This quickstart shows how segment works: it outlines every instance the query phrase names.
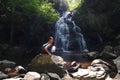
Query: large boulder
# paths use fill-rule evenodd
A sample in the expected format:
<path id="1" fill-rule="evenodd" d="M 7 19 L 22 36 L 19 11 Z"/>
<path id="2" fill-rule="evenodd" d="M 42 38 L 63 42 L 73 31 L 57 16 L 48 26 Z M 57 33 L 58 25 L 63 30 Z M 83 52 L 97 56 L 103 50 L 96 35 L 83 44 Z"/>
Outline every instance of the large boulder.
<path id="1" fill-rule="evenodd" d="M 118 57 L 119 56 L 119 52 L 116 50 L 117 49 L 113 47 L 108 45 L 109 46 L 105 46 L 103 50 L 100 54 L 100 57 L 106 59 L 114 59 Z"/>
<path id="2" fill-rule="evenodd" d="M 62 77 L 64 74 L 64 73 L 63 69 L 58 66 L 52 61 L 51 56 L 50 56 L 46 54 L 41 54 L 43 55 L 38 55 L 34 58 L 32 60 L 29 66 L 28 65 L 28 70 L 36 71 L 40 73 L 50 72 L 55 73 L 56 73 Z"/>
<path id="3" fill-rule="evenodd" d="M 103 49 L 102 51 L 98 51 L 88 52 L 87 54 L 91 60 L 92 58 L 93 60 L 97 58 L 106 59 L 112 59 L 110 60 L 115 59 L 120 55 L 120 46 L 112 47 L 114 46 L 106 45 Z"/>

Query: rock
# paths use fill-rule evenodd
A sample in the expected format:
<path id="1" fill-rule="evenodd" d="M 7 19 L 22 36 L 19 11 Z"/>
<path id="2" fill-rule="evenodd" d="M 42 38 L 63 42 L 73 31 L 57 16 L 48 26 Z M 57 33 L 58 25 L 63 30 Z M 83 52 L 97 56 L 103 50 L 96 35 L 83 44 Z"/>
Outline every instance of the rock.
<path id="1" fill-rule="evenodd" d="M 101 64 L 102 68 L 103 67 L 102 64 L 104 64 L 109 67 L 111 67 L 113 66 L 109 63 L 101 59 L 96 59 L 92 61 L 91 65 L 100 64 Z"/>
<path id="2" fill-rule="evenodd" d="M 28 70 L 36 71 L 40 73 L 49 72 L 58 74 L 60 77 L 63 77 L 64 73 L 63 69 L 59 67 L 59 66 L 54 63 L 50 56 L 46 54 L 41 54 L 43 55 L 38 55 L 34 58 L 33 59 L 28 67 Z"/>
<path id="3" fill-rule="evenodd" d="M 96 75 L 96 79 L 98 79 L 98 80 L 102 79 L 106 77 L 106 73 L 101 74 L 103 75 Z"/>
<path id="4" fill-rule="evenodd" d="M 64 80 L 75 80 L 77 79 L 73 79 L 71 75 L 69 74 L 67 70 L 65 70 L 65 74 L 63 78 L 61 79 Z"/>
<path id="5" fill-rule="evenodd" d="M 67 70 L 69 73 L 76 72 L 78 69 L 79 67 L 80 69 L 81 65 L 77 63 L 75 62 L 77 61 L 73 61 L 70 66 L 70 67 L 67 68 Z"/>
<path id="6" fill-rule="evenodd" d="M 3 72 L 0 71 L 0 80 L 3 79 L 8 78 L 8 75 L 3 73 Z"/>
<path id="7" fill-rule="evenodd" d="M 72 61 L 71 64 L 71 66 L 76 66 L 76 61 Z"/>
<path id="8" fill-rule="evenodd" d="M 99 67 L 103 67 L 106 71 L 107 73 L 116 72 L 117 71 L 116 64 L 111 60 L 107 60 L 105 61 L 101 59 L 97 59 L 93 60 L 94 61 L 90 64 L 93 66 Z"/>
<path id="9" fill-rule="evenodd" d="M 98 70 L 94 71 L 96 72 L 96 78 L 99 79 L 103 79 L 106 75 L 106 70 L 102 67 L 98 67 Z"/>
<path id="10" fill-rule="evenodd" d="M 21 76 L 24 76 L 26 72 L 26 70 L 21 66 L 17 66 L 14 68 L 7 68 L 3 71 L 10 77 Z"/>
<path id="11" fill-rule="evenodd" d="M 96 72 L 92 71 L 88 71 L 90 72 L 86 75 L 83 75 L 84 78 L 95 78 L 96 76 Z"/>
<path id="12" fill-rule="evenodd" d="M 19 75 L 18 71 L 17 71 L 13 69 L 6 74 L 10 77 L 14 77 Z"/>
<path id="13" fill-rule="evenodd" d="M 41 76 L 40 80 L 50 80 L 50 77 L 46 74 L 42 73 Z"/>
<path id="14" fill-rule="evenodd" d="M 61 68 L 63 68 L 66 63 L 62 57 L 54 55 L 52 55 L 51 58 L 52 61 Z"/>
<path id="15" fill-rule="evenodd" d="M 25 80 L 22 78 L 9 78 L 7 79 L 2 79 L 5 80 Z"/>
<path id="16" fill-rule="evenodd" d="M 119 57 L 113 60 L 116 65 L 116 66 L 119 72 L 120 70 L 120 55 Z"/>
<path id="17" fill-rule="evenodd" d="M 107 74 L 108 76 L 107 72 L 108 73 L 112 70 L 109 70 L 114 68 L 112 68 L 113 66 L 105 61 L 104 61 L 100 59 L 96 59 L 94 60 L 93 61 L 91 64 L 92 65 L 87 68 L 88 69 L 78 68 L 78 71 L 71 73 L 70 73 L 73 77 L 78 78 L 82 78 L 80 77 L 87 78 L 95 78 L 99 80 L 100 79 L 102 79 L 106 77 Z"/>
<path id="18" fill-rule="evenodd" d="M 6 73 L 8 73 L 13 69 L 9 68 L 5 68 L 4 71 Z"/>
<path id="19" fill-rule="evenodd" d="M 118 72 L 117 75 L 113 78 L 111 79 L 114 80 L 119 80 L 120 78 L 120 74 Z M 107 79 L 106 78 L 106 80 L 107 80 Z"/>
<path id="20" fill-rule="evenodd" d="M 115 80 L 113 79 L 112 79 L 108 74 L 105 79 L 106 80 Z M 116 80 L 118 80 L 117 78 Z M 119 77 L 119 79 L 120 79 L 120 78 Z"/>
<path id="21" fill-rule="evenodd" d="M 111 46 L 105 46 L 103 50 L 104 51 L 98 52 L 96 51 L 92 52 L 88 52 L 87 55 L 88 55 L 90 59 L 102 58 L 103 59 L 113 59 L 117 58 L 120 54 L 120 48 L 119 50 L 120 46 L 113 47 Z"/>
<path id="22" fill-rule="evenodd" d="M 54 73 L 47 72 L 47 73 L 51 78 L 51 80 L 61 80 L 60 76 L 58 74 Z"/>
<path id="23" fill-rule="evenodd" d="M 100 57 L 104 59 L 114 59 L 118 57 L 119 56 L 118 52 L 116 52 L 115 48 L 111 46 L 105 46 L 104 50 L 100 53 Z"/>
<path id="24" fill-rule="evenodd" d="M 2 60 L 4 61 L 0 61 L 0 69 L 4 69 L 9 67 L 13 67 L 17 64 L 15 62 L 6 60 Z"/>
<path id="25" fill-rule="evenodd" d="M 76 78 L 81 78 L 82 77 L 86 78 L 90 78 L 103 79 L 106 75 L 105 69 L 102 67 L 97 67 L 97 68 L 98 69 L 94 69 L 92 68 L 96 68 L 96 67 L 93 67 L 91 66 L 87 69 L 83 69 L 79 68 L 77 72 L 73 73 L 71 73 L 72 76 Z"/>
<path id="26" fill-rule="evenodd" d="M 92 52 L 85 53 L 89 56 L 90 59 L 95 59 L 99 57 L 99 53 L 96 51 Z"/>
<path id="27" fill-rule="evenodd" d="M 79 68 L 77 72 L 71 73 L 72 76 L 76 78 L 80 78 L 81 77 L 89 74 L 90 70 L 88 69 L 83 69 Z"/>
<path id="28" fill-rule="evenodd" d="M 16 66 L 15 68 L 16 72 L 17 70 L 19 74 L 23 74 L 27 72 L 24 67 L 20 66 Z"/>
<path id="29" fill-rule="evenodd" d="M 38 79 L 39 80 L 41 76 L 40 75 L 39 73 L 35 72 L 27 72 L 25 76 L 24 77 L 25 80 L 37 80 Z"/>

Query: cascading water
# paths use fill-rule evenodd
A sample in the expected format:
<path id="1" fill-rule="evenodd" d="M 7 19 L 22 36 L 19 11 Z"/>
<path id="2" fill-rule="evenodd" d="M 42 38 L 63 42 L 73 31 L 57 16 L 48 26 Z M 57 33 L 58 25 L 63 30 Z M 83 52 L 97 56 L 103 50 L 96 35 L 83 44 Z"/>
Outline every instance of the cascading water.
<path id="1" fill-rule="evenodd" d="M 72 15 L 71 12 L 65 12 L 61 18 L 60 16 L 60 18 L 56 23 L 56 27 L 55 25 L 56 30 L 55 37 L 55 45 L 57 48 L 58 53 L 60 51 L 64 52 L 65 51 L 78 51 L 82 53 L 84 52 L 88 52 L 86 45 L 86 42 L 85 42 L 83 34 L 81 32 L 80 26 L 79 28 L 72 19 Z"/>

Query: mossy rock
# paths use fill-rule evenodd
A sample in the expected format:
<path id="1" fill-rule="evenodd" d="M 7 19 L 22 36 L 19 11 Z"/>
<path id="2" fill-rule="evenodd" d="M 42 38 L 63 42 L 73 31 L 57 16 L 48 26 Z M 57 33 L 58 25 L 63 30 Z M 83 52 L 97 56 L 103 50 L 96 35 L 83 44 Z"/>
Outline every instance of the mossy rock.
<path id="1" fill-rule="evenodd" d="M 28 68 L 29 70 L 36 71 L 40 73 L 50 72 L 55 73 L 62 77 L 63 77 L 64 72 L 63 69 L 60 68 L 52 61 L 50 56 L 46 54 L 41 54 L 43 55 L 38 55 L 34 58 L 32 60 L 29 67 Z"/>

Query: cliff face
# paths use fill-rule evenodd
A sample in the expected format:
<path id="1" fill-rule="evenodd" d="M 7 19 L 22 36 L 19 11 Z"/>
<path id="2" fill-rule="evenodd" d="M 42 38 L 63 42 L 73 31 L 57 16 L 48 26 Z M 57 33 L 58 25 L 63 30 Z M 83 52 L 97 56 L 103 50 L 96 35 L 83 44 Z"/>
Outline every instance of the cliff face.
<path id="1" fill-rule="evenodd" d="M 92 46 L 97 47 L 101 44 L 103 43 L 107 44 L 105 43 L 112 45 L 118 45 L 120 44 L 119 40 L 120 42 L 120 27 L 119 29 L 120 25 L 119 21 L 120 17 L 120 0 L 83 0 L 82 6 L 80 6 L 80 7 L 76 9 L 74 16 L 74 19 L 77 25 L 79 25 L 81 27 L 87 41 L 88 45 L 88 46 Z M 96 46 L 97 43 L 98 46 Z"/>

